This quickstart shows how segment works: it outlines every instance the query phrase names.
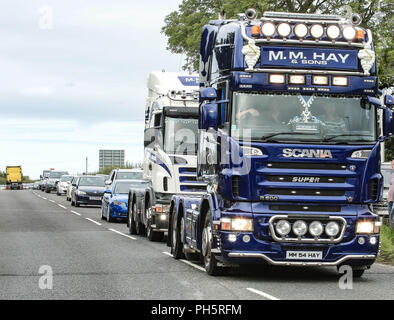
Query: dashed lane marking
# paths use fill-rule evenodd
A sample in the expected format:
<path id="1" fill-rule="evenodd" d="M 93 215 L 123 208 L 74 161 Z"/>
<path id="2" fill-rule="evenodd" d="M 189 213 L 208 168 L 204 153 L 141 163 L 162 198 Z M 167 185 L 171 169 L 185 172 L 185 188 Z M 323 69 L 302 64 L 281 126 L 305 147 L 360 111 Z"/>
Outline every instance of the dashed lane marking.
<path id="1" fill-rule="evenodd" d="M 267 299 L 272 300 L 280 300 L 280 299 L 273 296 L 262 291 L 252 288 L 245 288 L 249 291 L 259 295 Z"/>
<path id="2" fill-rule="evenodd" d="M 133 240 L 137 240 L 137 238 L 133 237 L 118 231 L 114 229 L 109 228 L 108 230 L 116 233 L 131 239 Z"/>
<path id="3" fill-rule="evenodd" d="M 202 267 L 195 264 L 187 260 L 181 259 L 178 260 L 193 267 L 203 272 L 206 272 L 206 270 Z M 172 256 L 171 253 L 167 252 L 163 252 L 161 253 L 165 254 L 169 256 Z"/>
<path id="4" fill-rule="evenodd" d="M 62 208 L 67 210 L 68 209 L 64 206 L 60 204 L 57 205 Z"/>
<path id="5" fill-rule="evenodd" d="M 97 225 L 101 226 L 101 224 L 92 219 L 88 218 L 85 218 L 85 219 L 94 223 Z"/>
<path id="6" fill-rule="evenodd" d="M 77 212 L 71 210 L 70 212 L 79 216 L 81 216 L 81 214 Z"/>

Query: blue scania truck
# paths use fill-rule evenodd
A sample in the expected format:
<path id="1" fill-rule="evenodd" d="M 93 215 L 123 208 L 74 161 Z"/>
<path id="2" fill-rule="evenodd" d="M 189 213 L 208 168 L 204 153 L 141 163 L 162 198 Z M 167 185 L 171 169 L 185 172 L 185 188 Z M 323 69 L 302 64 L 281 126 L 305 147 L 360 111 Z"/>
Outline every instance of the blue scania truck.
<path id="1" fill-rule="evenodd" d="M 352 266 L 354 276 L 359 277 L 373 264 L 378 255 L 380 222 L 372 207 L 380 199 L 383 183 L 380 168 L 380 143 L 391 137 L 394 129 L 392 115 L 393 97 L 379 95 L 374 48 L 370 31 L 360 27 L 361 18 L 356 14 L 346 16 L 265 12 L 259 19 L 255 10 L 249 9 L 234 20 L 221 19 L 212 21 L 202 29 L 200 53 L 200 95 L 197 176 L 208 184 L 207 191 L 201 196 L 174 196 L 171 203 L 168 244 L 174 258 L 191 257 L 202 259 L 208 275 L 220 275 L 234 265 L 262 263 L 279 266 Z"/>

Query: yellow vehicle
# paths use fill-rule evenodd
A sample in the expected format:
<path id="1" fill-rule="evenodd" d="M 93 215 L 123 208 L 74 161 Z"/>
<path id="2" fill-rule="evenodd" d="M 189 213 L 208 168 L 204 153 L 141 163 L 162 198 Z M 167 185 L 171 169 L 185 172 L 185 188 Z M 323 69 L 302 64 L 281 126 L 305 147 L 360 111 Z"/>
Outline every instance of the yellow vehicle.
<path id="1" fill-rule="evenodd" d="M 22 179 L 23 179 L 22 170 L 21 166 L 7 166 L 6 169 L 6 189 L 17 190 L 23 190 Z"/>

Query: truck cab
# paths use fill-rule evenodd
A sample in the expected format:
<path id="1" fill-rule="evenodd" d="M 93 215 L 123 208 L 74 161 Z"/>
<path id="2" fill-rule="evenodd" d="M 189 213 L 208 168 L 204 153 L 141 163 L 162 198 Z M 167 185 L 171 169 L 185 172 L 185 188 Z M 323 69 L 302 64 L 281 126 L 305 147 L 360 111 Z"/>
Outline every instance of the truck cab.
<path id="1" fill-rule="evenodd" d="M 128 226 L 131 234 L 141 234 L 146 232 L 149 240 L 161 240 L 168 227 L 168 215 L 171 199 L 174 194 L 200 194 L 206 190 L 206 184 L 197 180 L 196 166 L 197 158 L 198 101 L 199 91 L 198 76 L 172 72 L 154 71 L 149 74 L 148 85 L 148 97 L 146 101 L 145 116 L 144 149 L 143 176 L 145 183 L 130 190 L 129 197 L 129 205 Z"/>
<path id="2" fill-rule="evenodd" d="M 332 266 L 351 265 L 354 276 L 360 276 L 375 260 L 378 255 L 380 219 L 373 211 L 372 205 L 378 202 L 383 188 L 383 180 L 380 171 L 380 143 L 393 135 L 392 107 L 394 99 L 390 96 L 384 97 L 384 104 L 380 103 L 376 73 L 376 65 L 371 32 L 358 26 L 361 21 L 358 15 L 346 16 L 265 12 L 261 18 L 251 9 L 237 20 L 213 20 L 202 29 L 200 56 L 200 95 L 197 179 L 208 183 L 208 191 L 200 197 L 173 196 L 173 209 L 170 213 L 169 242 L 174 258 L 179 258 L 189 251 L 202 255 L 207 274 L 216 275 L 224 272 L 226 266 L 253 263 L 263 263 L 280 266 Z"/>

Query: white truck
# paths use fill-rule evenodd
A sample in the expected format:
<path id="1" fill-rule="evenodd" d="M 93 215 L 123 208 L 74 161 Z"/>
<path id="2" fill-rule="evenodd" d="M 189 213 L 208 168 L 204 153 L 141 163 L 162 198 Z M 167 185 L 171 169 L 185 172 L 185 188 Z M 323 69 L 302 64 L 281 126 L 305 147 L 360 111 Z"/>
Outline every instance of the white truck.
<path id="1" fill-rule="evenodd" d="M 128 204 L 128 220 L 127 224 L 130 234 L 146 234 L 150 241 L 161 241 L 168 228 L 168 216 L 171 199 L 174 194 L 200 194 L 207 189 L 205 184 L 196 180 L 196 164 L 198 116 L 199 82 L 199 75 L 192 75 L 161 71 L 154 71 L 149 74 L 148 85 L 148 97 L 146 101 L 145 116 L 144 151 L 143 178 L 146 182 L 139 187 L 130 189 Z"/>

